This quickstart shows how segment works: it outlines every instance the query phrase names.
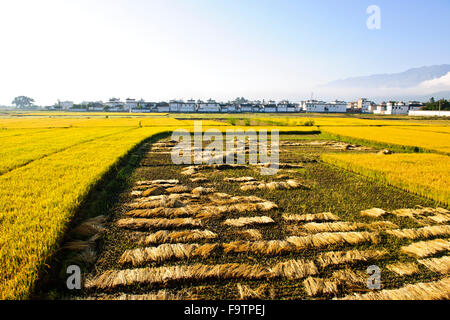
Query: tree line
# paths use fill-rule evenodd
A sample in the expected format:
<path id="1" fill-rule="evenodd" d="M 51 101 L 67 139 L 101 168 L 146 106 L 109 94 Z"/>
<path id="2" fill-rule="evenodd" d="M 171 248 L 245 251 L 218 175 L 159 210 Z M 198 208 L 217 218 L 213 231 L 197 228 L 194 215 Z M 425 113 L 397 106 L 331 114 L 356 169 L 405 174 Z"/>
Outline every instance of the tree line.
<path id="1" fill-rule="evenodd" d="M 426 103 L 424 108 L 422 109 L 425 110 L 450 110 L 450 100 L 441 99 L 436 101 L 434 98 L 435 97 L 432 97 L 429 102 Z"/>

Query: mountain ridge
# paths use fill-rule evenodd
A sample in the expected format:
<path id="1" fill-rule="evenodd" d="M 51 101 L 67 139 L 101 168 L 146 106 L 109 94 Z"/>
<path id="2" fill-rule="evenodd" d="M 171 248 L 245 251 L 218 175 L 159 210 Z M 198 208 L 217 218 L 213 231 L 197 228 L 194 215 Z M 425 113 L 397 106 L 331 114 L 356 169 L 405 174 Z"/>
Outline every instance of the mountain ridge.
<path id="1" fill-rule="evenodd" d="M 333 81 L 324 85 L 324 87 L 335 88 L 405 88 L 414 87 L 425 81 L 440 78 L 450 72 L 450 64 L 442 64 L 438 65 L 426 66 L 409 69 L 403 72 L 395 73 L 391 73 L 377 74 L 365 76 L 353 77 Z"/>

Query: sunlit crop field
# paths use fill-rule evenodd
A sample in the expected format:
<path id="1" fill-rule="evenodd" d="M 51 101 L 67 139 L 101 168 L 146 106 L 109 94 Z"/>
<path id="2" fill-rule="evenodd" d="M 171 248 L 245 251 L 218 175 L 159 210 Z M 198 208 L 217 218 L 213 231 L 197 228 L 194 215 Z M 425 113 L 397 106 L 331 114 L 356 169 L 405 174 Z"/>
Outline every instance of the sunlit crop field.
<path id="1" fill-rule="evenodd" d="M 0 286 L 0 298 L 6 299 L 27 297 L 41 267 L 54 252 L 77 207 L 90 190 L 117 161 L 123 157 L 134 147 L 147 138 L 159 133 L 182 129 L 193 130 L 194 121 L 188 120 L 184 121 L 166 117 L 154 118 L 60 118 L 41 117 L 43 118 L 6 118 L 0 119 L 0 208 L 0 263 L 2 267 Z M 204 131 L 215 127 L 221 131 L 241 129 L 238 127 L 230 127 L 228 123 L 211 120 L 202 122 Z M 318 128 L 281 127 L 282 132 L 314 131 Z M 248 131 L 249 126 L 240 128 Z"/>
<path id="2" fill-rule="evenodd" d="M 109 169 L 113 165 L 131 149 L 144 139 L 167 129 L 161 128 L 136 128 L 86 142 L 36 161 L 0 176 L 0 248 L 0 264 L 2 268 L 0 287 L 0 298 L 5 299 L 26 297 L 35 280 L 40 267 L 52 253 L 79 203 L 92 187 Z"/>
<path id="3" fill-rule="evenodd" d="M 95 185 L 134 148 L 150 137 L 178 129 L 194 130 L 194 119 L 183 120 L 167 115 L 134 117 L 103 114 L 105 113 L 68 116 L 68 113 L 43 113 L 38 113 L 20 117 L 0 117 L 0 261 L 2 273 L 0 277 L 0 299 L 21 299 L 29 297 L 44 265 L 60 246 L 62 238 L 76 211 Z M 283 134 L 313 135 L 309 139 L 324 139 L 327 135 L 349 141 L 358 141 L 369 145 L 373 142 L 410 148 L 418 147 L 429 152 L 450 153 L 449 130 L 445 123 L 438 125 L 421 124 L 416 122 L 389 120 L 373 120 L 335 117 L 287 118 L 273 116 L 235 122 L 221 116 L 202 121 L 202 130 L 215 129 L 223 133 L 229 130 L 253 131 L 278 129 Z M 448 183 L 450 169 L 447 155 L 424 153 L 396 154 L 395 155 L 355 154 L 324 154 L 321 160 L 368 177 L 378 182 L 390 184 L 448 205 L 450 196 Z M 325 136 L 318 136 L 321 131 Z"/>
<path id="4" fill-rule="evenodd" d="M 395 125 L 400 126 L 422 126 L 423 124 L 398 120 L 387 120 L 369 119 L 365 119 L 346 117 L 278 117 L 263 117 L 255 119 L 268 124 L 277 125 L 297 126 L 301 126 L 308 122 L 313 123 L 318 126 L 391 126 Z"/>
<path id="5" fill-rule="evenodd" d="M 450 138 L 449 134 L 442 132 L 438 132 L 427 130 L 413 130 L 388 126 L 384 127 L 355 127 L 348 126 L 344 127 L 322 127 L 320 132 L 327 134 L 331 134 L 331 137 L 340 138 L 348 138 L 358 140 L 364 140 L 367 142 L 371 142 L 378 143 L 400 147 L 405 146 L 411 149 L 415 148 L 425 150 L 437 151 L 446 154 L 450 153 Z M 444 131 L 446 130 L 446 127 L 442 127 Z M 433 130 L 437 130 L 434 126 Z"/>
<path id="6" fill-rule="evenodd" d="M 0 129 L 17 128 L 47 128 L 70 127 L 135 127 L 139 126 L 148 127 L 181 126 L 185 125 L 182 121 L 177 119 L 164 117 L 158 118 L 133 117 L 127 118 L 89 118 L 88 116 L 83 118 L 23 118 L 0 118 Z"/>
<path id="7" fill-rule="evenodd" d="M 347 170 L 367 176 L 383 183 L 387 183 L 403 189 L 441 202 L 445 204 L 450 204 L 450 164 L 449 157 L 445 155 L 433 154 L 397 154 L 389 155 L 367 154 L 324 154 L 321 159 L 328 163 L 338 166 Z"/>

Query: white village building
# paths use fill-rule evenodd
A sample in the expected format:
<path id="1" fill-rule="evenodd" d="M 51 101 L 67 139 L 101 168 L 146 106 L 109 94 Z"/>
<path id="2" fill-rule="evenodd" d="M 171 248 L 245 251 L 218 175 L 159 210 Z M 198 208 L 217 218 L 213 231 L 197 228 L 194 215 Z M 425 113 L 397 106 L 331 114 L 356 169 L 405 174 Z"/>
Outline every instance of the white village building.
<path id="1" fill-rule="evenodd" d="M 206 102 L 200 101 L 197 102 L 197 112 L 202 113 L 216 113 L 220 112 L 220 105 L 214 100 L 210 99 Z"/>
<path id="2" fill-rule="evenodd" d="M 407 105 L 403 102 L 393 103 L 390 102 L 386 104 L 386 110 L 384 114 L 391 115 L 395 115 L 404 114 L 404 115 L 408 114 L 409 110 L 409 106 Z"/>
<path id="3" fill-rule="evenodd" d="M 137 101 L 135 99 L 127 98 L 125 104 L 125 110 L 129 111 L 127 112 L 132 112 L 132 110 L 137 108 Z"/>

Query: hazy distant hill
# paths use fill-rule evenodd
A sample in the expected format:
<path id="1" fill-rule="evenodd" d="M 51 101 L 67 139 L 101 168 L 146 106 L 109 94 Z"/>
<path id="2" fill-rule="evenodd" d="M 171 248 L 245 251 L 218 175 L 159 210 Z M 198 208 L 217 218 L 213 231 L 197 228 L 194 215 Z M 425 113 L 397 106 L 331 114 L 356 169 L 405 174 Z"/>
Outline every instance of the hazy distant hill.
<path id="1" fill-rule="evenodd" d="M 429 101 L 431 97 L 435 98 L 435 100 L 444 99 L 449 100 L 450 98 L 450 91 L 442 91 L 438 92 L 435 92 L 430 94 L 416 95 L 405 95 L 383 96 L 376 96 L 372 98 L 378 102 L 394 100 L 392 101 L 420 101 L 425 102 Z"/>
<path id="2" fill-rule="evenodd" d="M 350 78 L 342 80 L 337 80 L 329 83 L 324 87 L 345 88 L 405 88 L 417 86 L 424 81 L 439 78 L 450 72 L 450 64 L 430 66 L 410 69 L 404 72 L 389 74 L 381 74 L 366 76 Z"/>

